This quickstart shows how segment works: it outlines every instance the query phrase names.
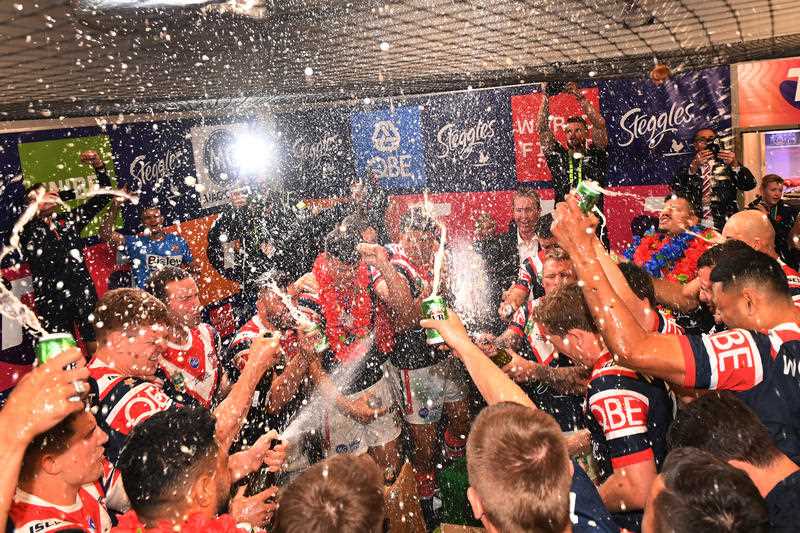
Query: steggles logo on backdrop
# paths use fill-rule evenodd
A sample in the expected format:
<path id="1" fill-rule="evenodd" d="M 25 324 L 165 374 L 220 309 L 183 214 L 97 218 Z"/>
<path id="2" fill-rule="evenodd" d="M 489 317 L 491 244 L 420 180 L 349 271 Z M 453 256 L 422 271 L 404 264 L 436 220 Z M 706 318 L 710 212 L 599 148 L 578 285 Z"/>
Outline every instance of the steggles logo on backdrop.
<path id="1" fill-rule="evenodd" d="M 679 128 L 686 127 L 695 120 L 695 115 L 691 112 L 695 105 L 692 101 L 679 104 L 674 102 L 669 111 L 654 115 L 649 115 L 642 113 L 642 109 L 637 107 L 628 111 L 620 118 L 619 125 L 627 133 L 627 138 L 618 144 L 621 148 L 631 145 L 635 140 L 643 138 L 647 139 L 648 147 L 652 150 L 659 146 L 667 134 L 677 132 Z M 671 151 L 677 151 L 683 149 L 682 143 L 672 142 Z"/>
<path id="2" fill-rule="evenodd" d="M 483 121 L 480 117 L 476 124 L 459 130 L 454 123 L 449 123 L 438 130 L 437 138 L 440 148 L 436 156 L 440 159 L 451 157 L 465 159 L 474 153 L 475 149 L 483 146 L 486 141 L 494 138 L 496 120 Z M 488 164 L 489 158 L 485 152 L 479 150 L 478 165 Z"/>

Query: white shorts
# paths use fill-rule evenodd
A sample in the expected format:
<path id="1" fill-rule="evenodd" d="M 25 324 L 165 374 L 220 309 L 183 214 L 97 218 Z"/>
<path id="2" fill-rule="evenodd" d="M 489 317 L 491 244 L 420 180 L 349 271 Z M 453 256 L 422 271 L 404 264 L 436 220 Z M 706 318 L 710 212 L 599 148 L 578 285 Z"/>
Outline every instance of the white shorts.
<path id="1" fill-rule="evenodd" d="M 328 411 L 324 425 L 325 436 L 328 443 L 328 455 L 348 453 L 353 454 L 364 454 L 368 449 L 382 446 L 396 439 L 401 434 L 401 428 L 397 416 L 397 411 L 390 385 L 385 376 L 379 381 L 365 390 L 356 394 L 345 396 L 349 399 L 355 399 L 367 393 L 379 399 L 383 405 L 391 406 L 387 413 L 366 424 L 357 421 L 343 413 L 334 404 Z"/>
<path id="2" fill-rule="evenodd" d="M 429 424 L 438 422 L 441 417 L 444 404 L 456 402 L 463 400 L 467 397 L 469 377 L 462 363 L 455 357 L 448 358 L 432 366 L 416 369 L 399 369 L 387 362 L 387 370 L 392 381 L 393 389 L 404 418 L 409 424 Z"/>

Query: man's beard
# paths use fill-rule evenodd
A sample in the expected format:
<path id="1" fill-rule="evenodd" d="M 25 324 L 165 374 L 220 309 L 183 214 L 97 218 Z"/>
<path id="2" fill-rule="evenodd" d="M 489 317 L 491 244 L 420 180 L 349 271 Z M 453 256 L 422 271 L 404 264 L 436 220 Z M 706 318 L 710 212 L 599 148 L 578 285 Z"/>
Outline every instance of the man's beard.
<path id="1" fill-rule="evenodd" d="M 229 513 L 229 506 L 231 499 L 231 491 L 223 491 L 219 491 L 220 495 L 220 500 L 217 505 L 217 510 L 216 512 L 217 516 L 223 515 Z"/>

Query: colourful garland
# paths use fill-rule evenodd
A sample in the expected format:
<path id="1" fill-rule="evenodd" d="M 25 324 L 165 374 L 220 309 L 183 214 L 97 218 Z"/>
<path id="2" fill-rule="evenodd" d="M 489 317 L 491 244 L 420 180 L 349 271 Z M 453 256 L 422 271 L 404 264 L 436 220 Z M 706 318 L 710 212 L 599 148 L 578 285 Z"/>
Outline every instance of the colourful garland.
<path id="1" fill-rule="evenodd" d="M 697 276 L 697 262 L 701 254 L 712 245 L 707 239 L 714 239 L 715 231 L 698 225 L 692 227 L 686 232 L 671 238 L 666 234 L 650 230 L 643 237 L 635 236 L 631 244 L 624 253 L 627 259 L 642 267 L 654 278 L 663 278 L 674 282 L 685 283 Z M 697 239 L 695 234 L 700 235 L 705 238 Z"/>
<path id="2" fill-rule="evenodd" d="M 355 283 L 350 298 L 346 298 L 344 292 L 337 289 L 329 269 L 327 254 L 322 253 L 316 260 L 312 270 L 319 285 L 320 301 L 325 320 L 325 333 L 332 350 L 340 361 L 348 361 L 358 356 L 357 351 L 349 348 L 357 348 L 353 341 L 366 337 L 370 333 L 372 326 L 373 305 L 369 287 L 371 279 L 368 266 L 362 262 L 358 264 Z M 375 319 L 376 339 L 379 350 L 383 353 L 390 353 L 394 345 L 394 332 L 388 317 L 382 305 L 378 304 L 375 310 Z M 343 325 L 341 319 L 347 309 L 354 320 L 350 327 Z"/>

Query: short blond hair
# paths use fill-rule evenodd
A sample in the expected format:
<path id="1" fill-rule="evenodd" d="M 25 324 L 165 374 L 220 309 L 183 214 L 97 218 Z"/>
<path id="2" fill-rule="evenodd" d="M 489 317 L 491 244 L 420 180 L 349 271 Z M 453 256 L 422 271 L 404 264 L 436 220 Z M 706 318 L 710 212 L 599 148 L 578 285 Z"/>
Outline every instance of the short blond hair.
<path id="1" fill-rule="evenodd" d="M 475 420 L 467 442 L 467 467 L 470 485 L 476 492 L 491 523 L 505 533 L 530 532 L 561 533 L 569 523 L 569 496 L 572 479 L 568 451 L 558 423 L 546 413 L 511 402 L 503 402 L 485 408 Z"/>

